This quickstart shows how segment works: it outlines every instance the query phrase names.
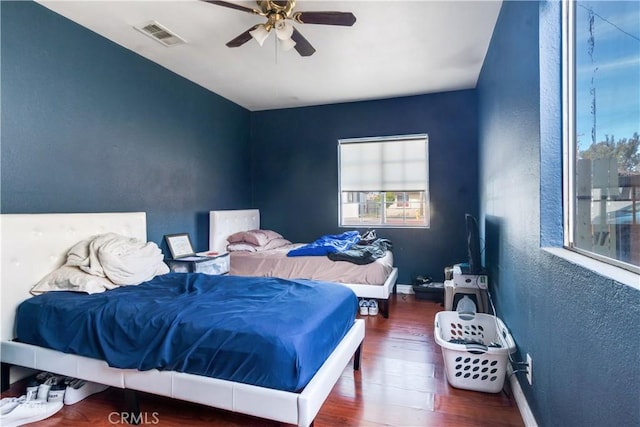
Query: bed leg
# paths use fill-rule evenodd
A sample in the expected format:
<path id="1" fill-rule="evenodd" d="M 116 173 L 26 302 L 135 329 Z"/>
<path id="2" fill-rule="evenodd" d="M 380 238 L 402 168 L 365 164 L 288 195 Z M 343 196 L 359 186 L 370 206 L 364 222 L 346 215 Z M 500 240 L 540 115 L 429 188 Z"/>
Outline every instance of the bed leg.
<path id="1" fill-rule="evenodd" d="M 389 300 L 387 299 L 381 301 L 381 311 L 384 318 L 388 319 L 389 317 Z"/>
<path id="2" fill-rule="evenodd" d="M 138 396 L 135 390 L 125 389 L 123 391 L 125 400 L 126 410 L 128 417 L 129 424 L 137 425 L 140 424 L 142 417 L 139 406 Z"/>
<path id="3" fill-rule="evenodd" d="M 360 370 L 360 366 L 361 354 L 362 343 L 361 343 L 356 350 L 354 354 L 353 366 L 354 370 L 355 371 L 356 371 Z"/>
<path id="4" fill-rule="evenodd" d="M 9 389 L 10 387 L 10 372 L 11 364 L 3 362 L 1 362 L 0 369 L 0 391 L 3 392 Z"/>

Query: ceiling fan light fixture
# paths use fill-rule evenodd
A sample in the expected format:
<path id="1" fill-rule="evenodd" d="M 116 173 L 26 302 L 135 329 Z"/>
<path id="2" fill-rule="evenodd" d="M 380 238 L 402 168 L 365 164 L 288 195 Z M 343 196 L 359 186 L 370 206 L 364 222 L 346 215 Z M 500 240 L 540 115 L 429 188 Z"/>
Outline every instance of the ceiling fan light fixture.
<path id="1" fill-rule="evenodd" d="M 307 12 L 301 11 L 293 12 L 297 0 L 258 0 L 259 10 L 223 0 L 200 0 L 205 2 L 265 17 L 267 22 L 253 27 L 226 43 L 229 48 L 236 48 L 246 43 L 253 38 L 262 46 L 272 28 L 276 31 L 276 43 L 281 43 L 281 49 L 290 50 L 293 46 L 300 56 L 306 57 L 314 54 L 315 49 L 298 30 L 293 27 L 289 20 L 302 24 L 315 24 L 345 26 L 352 26 L 357 21 L 352 12 L 324 11 L 311 11 Z"/>
<path id="2" fill-rule="evenodd" d="M 275 29 L 278 39 L 283 40 L 290 40 L 294 30 L 293 24 L 283 20 L 279 20 L 275 25 Z"/>
<path id="3" fill-rule="evenodd" d="M 254 40 L 261 46 L 262 46 L 269 34 L 269 32 L 265 27 L 263 24 L 257 26 L 254 30 L 249 31 L 249 33 Z"/>
<path id="4" fill-rule="evenodd" d="M 297 43 L 290 38 L 282 40 L 280 39 L 279 38 L 279 43 L 282 50 L 284 51 L 288 51 L 292 49 L 296 44 Z"/>

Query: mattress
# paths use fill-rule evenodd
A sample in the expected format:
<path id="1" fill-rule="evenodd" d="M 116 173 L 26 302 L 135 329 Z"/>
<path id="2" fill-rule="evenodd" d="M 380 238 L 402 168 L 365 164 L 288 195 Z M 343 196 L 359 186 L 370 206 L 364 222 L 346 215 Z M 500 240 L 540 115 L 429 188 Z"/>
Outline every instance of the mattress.
<path id="1" fill-rule="evenodd" d="M 300 278 L 323 281 L 350 284 L 383 285 L 393 268 L 393 255 L 391 251 L 387 251 L 383 257 L 370 264 L 360 265 L 345 261 L 332 261 L 326 256 L 304 256 L 288 257 L 287 253 L 291 250 L 304 245 L 302 244 L 292 244 L 275 249 L 253 252 L 238 251 L 230 253 L 230 274 L 240 276 L 276 277 L 293 279 Z"/>
<path id="2" fill-rule="evenodd" d="M 153 369 L 178 371 L 287 391 L 301 391 L 354 323 L 358 299 L 350 289 L 331 283 L 273 278 L 253 278 L 209 275 L 198 273 L 170 273 L 136 286 L 126 286 L 93 295 L 70 292 L 51 292 L 28 299 L 19 306 L 16 317 L 17 336 L 19 341 L 60 351 L 104 360 L 112 367 L 143 370 Z"/>

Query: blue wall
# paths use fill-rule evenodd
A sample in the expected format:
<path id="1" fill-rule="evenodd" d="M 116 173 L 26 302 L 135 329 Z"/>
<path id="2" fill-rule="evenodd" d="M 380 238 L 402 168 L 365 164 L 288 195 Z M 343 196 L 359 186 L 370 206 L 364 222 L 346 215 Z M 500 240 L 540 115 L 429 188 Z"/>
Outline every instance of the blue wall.
<path id="1" fill-rule="evenodd" d="M 408 284 L 417 274 L 427 274 L 439 281 L 444 280 L 443 267 L 467 260 L 464 213 L 477 213 L 477 104 L 474 90 L 411 97 L 301 108 L 253 112 L 251 121 L 253 189 L 253 205 L 260 209 L 263 225 L 279 231 L 289 240 L 300 242 L 313 240 L 323 234 L 345 231 L 338 228 L 338 202 L 337 139 L 423 133 L 429 134 L 430 196 L 432 212 L 430 229 L 377 229 L 377 235 L 391 239 L 394 245 L 394 260 L 399 269 L 399 283 Z"/>
<path id="2" fill-rule="evenodd" d="M 639 400 L 640 362 L 640 292 L 574 265 L 545 251 L 541 245 L 559 245 L 562 241 L 560 98 L 560 3 L 555 1 L 543 2 L 508 1 L 503 4 L 478 84 L 479 128 L 480 211 L 486 240 L 486 261 L 490 274 L 491 288 L 500 316 L 510 328 L 519 348 L 518 359 L 528 352 L 533 358 L 533 386 L 521 376 L 519 380 L 538 423 L 543 426 L 623 426 L 640 425 Z"/>
<path id="3" fill-rule="evenodd" d="M 250 112 L 85 29 L 33 2 L 3 2 L 1 6 L 2 101 L 1 209 L 3 213 L 127 211 L 147 211 L 149 239 L 160 244 L 165 233 L 190 232 L 196 250 L 208 250 L 208 211 L 212 209 L 243 208 L 250 204 L 250 176 L 245 172 L 249 161 L 249 130 Z"/>
<path id="4" fill-rule="evenodd" d="M 252 113 L 91 32 L 33 2 L 1 2 L 2 27 L 2 120 L 1 209 L 2 213 L 51 212 L 147 211 L 149 239 L 162 245 L 163 234 L 190 232 L 196 250 L 207 250 L 208 210 L 256 207 L 262 211 L 264 225 L 277 230 L 293 241 L 308 241 L 326 233 L 337 232 L 337 140 L 341 138 L 419 133 L 429 133 L 432 218 L 430 230 L 381 229 L 380 234 L 394 241 L 396 262 L 400 270 L 399 283 L 409 283 L 417 274 L 427 274 L 442 281 L 444 267 L 466 259 L 463 213 L 477 213 L 477 104 L 474 90 L 394 99 Z"/>
<path id="5" fill-rule="evenodd" d="M 559 2 L 504 2 L 476 90 L 366 102 L 252 113 L 88 31 L 32 2 L 4 2 L 0 3 L 2 68 L 1 212 L 36 212 L 147 211 L 150 239 L 157 242 L 167 233 L 190 232 L 199 251 L 207 248 L 208 210 L 256 207 L 262 210 L 264 224 L 297 241 L 306 241 L 328 232 L 337 232 L 337 139 L 425 132 L 430 136 L 432 227 L 424 230 L 380 229 L 395 244 L 401 284 L 418 274 L 429 274 L 441 280 L 443 267 L 465 259 L 463 213 L 478 213 L 486 244 L 485 258 L 498 311 L 512 331 L 521 352 L 534 357 L 534 384 L 519 379 L 538 422 L 544 426 L 581 426 L 640 425 L 638 406 L 640 292 L 569 263 L 540 248 L 561 243 L 560 129 L 559 92 Z"/>

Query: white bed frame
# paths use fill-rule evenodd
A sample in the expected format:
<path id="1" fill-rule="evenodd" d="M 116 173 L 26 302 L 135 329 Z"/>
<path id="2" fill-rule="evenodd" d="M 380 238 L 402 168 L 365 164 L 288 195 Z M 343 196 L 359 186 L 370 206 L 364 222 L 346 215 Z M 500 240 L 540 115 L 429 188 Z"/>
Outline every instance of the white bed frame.
<path id="1" fill-rule="evenodd" d="M 109 231 L 146 240 L 146 213 L 130 213 L 46 214 L 3 214 L 0 218 L 1 254 L 1 329 L 0 356 L 2 364 L 2 391 L 31 371 L 14 368 L 23 367 L 75 377 L 132 391 L 141 391 L 202 404 L 222 409 L 301 426 L 311 425 L 323 403 L 353 356 L 355 369 L 359 368 L 360 347 L 365 335 L 364 322 L 358 318 L 353 326 L 301 393 L 293 393 L 195 375 L 170 371 L 143 371 L 112 368 L 104 361 L 65 353 L 15 341 L 14 322 L 15 311 L 20 302 L 30 297 L 29 289 L 42 277 L 64 263 L 68 249 L 79 241 L 93 235 Z"/>
<path id="2" fill-rule="evenodd" d="M 260 213 L 258 209 L 248 209 L 244 210 L 226 210 L 210 211 L 209 250 L 215 252 L 222 253 L 226 252 L 227 238 L 231 235 L 237 232 L 258 229 L 260 228 Z M 342 283 L 344 285 L 352 289 L 359 298 L 370 298 L 379 300 L 383 303 L 382 312 L 384 317 L 388 317 L 389 311 L 388 300 L 391 293 L 395 293 L 395 287 L 398 275 L 398 271 L 395 266 L 383 284 L 377 285 Z"/>

